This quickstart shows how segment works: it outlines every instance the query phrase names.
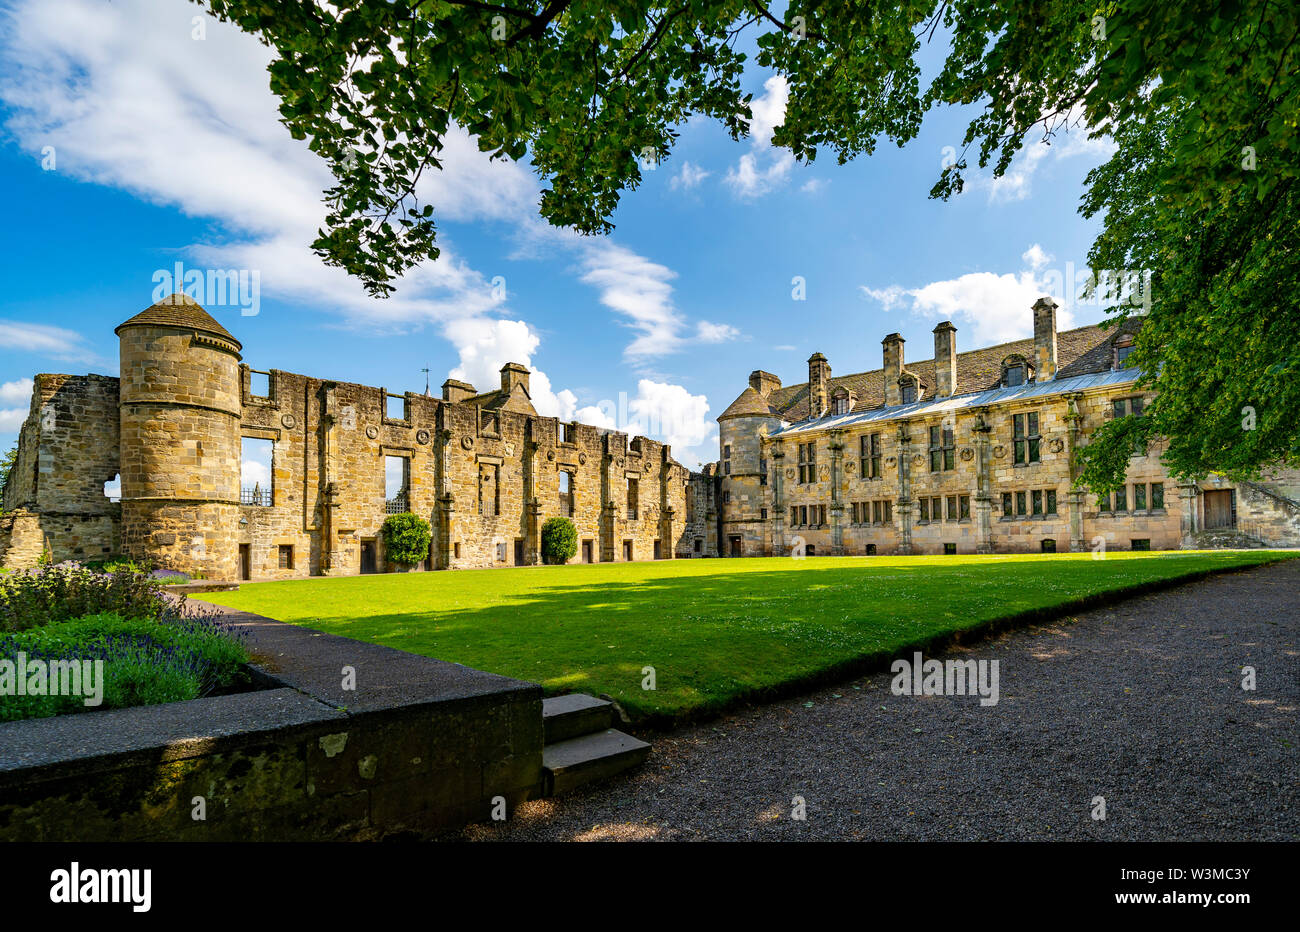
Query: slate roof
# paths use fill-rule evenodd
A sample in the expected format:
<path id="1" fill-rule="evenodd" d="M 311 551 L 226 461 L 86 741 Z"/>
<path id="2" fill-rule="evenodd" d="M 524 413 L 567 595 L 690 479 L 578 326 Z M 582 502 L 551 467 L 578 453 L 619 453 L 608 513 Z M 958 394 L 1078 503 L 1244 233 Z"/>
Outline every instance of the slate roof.
<path id="1" fill-rule="evenodd" d="M 1131 324 L 1122 327 L 1087 326 L 1057 333 L 1058 368 L 1055 382 L 1043 383 L 1050 385 L 1075 376 L 1110 370 L 1113 340 L 1120 332 L 1135 329 Z M 1014 354 L 1023 355 L 1032 366 L 1034 355 L 1034 340 L 1029 338 L 957 354 L 957 373 L 956 388 L 959 393 L 968 393 L 1000 387 L 1003 359 Z M 831 394 L 842 385 L 857 397 L 852 414 L 884 406 L 884 385 L 883 368 L 866 372 L 832 377 L 827 392 Z M 808 418 L 808 383 L 803 382 L 772 391 L 766 402 L 776 415 L 791 423 Z M 936 383 L 934 359 L 915 361 L 904 359 L 904 370 L 917 376 L 925 387 L 925 394 L 920 400 L 932 399 Z M 753 400 L 745 400 L 748 393 L 759 394 L 750 386 L 719 418 L 740 413 L 731 410 L 741 404 L 743 408 L 754 408 Z"/>
<path id="2" fill-rule="evenodd" d="M 748 386 L 741 394 L 717 419 L 718 421 L 728 418 L 742 416 L 759 416 L 782 417 L 781 412 L 772 407 L 753 386 Z"/>
<path id="3" fill-rule="evenodd" d="M 813 431 L 844 428 L 874 421 L 887 421 L 892 419 L 934 414 L 991 404 L 1009 402 L 1110 386 L 1126 385 L 1136 382 L 1141 377 L 1141 370 L 1128 367 L 1122 369 L 1091 373 L 1041 382 L 1031 382 L 1012 387 L 999 387 L 947 398 L 923 400 L 910 404 L 875 408 L 842 415 L 829 415 L 813 420 L 807 420 L 787 426 L 771 435 L 777 437 Z"/>
<path id="4" fill-rule="evenodd" d="M 119 325 L 114 331 L 117 335 L 125 328 L 133 326 L 169 326 L 191 329 L 219 337 L 234 344 L 237 348 L 242 349 L 242 344 L 220 324 L 201 306 L 190 297 L 182 293 L 176 293 L 153 305 Z"/>

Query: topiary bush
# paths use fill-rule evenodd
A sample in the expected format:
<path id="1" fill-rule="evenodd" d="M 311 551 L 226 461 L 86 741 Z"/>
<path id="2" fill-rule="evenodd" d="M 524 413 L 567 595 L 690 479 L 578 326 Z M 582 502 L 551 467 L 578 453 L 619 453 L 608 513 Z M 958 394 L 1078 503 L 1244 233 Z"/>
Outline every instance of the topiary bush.
<path id="1" fill-rule="evenodd" d="M 381 527 L 388 560 L 393 563 L 405 565 L 412 565 L 420 563 L 428 556 L 431 540 L 431 530 L 429 522 L 417 515 L 409 512 L 389 516 Z"/>
<path id="2" fill-rule="evenodd" d="M 555 565 L 567 563 L 577 553 L 577 531 L 572 521 L 563 517 L 554 517 L 547 520 L 542 527 L 541 536 L 542 557 L 545 563 Z"/>

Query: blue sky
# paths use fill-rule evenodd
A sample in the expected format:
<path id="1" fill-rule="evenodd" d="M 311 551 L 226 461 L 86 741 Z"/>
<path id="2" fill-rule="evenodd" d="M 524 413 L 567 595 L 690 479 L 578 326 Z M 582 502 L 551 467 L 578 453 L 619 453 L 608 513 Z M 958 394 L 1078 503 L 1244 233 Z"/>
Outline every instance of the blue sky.
<path id="1" fill-rule="evenodd" d="M 953 319 L 961 351 L 1031 334 L 1031 301 L 1084 262 L 1097 226 L 1076 213 L 1084 175 L 1108 150 L 1077 131 L 1022 152 L 1006 180 L 977 174 L 963 195 L 947 203 L 927 199 L 949 146 L 959 144 L 968 115 L 956 109 L 931 113 L 919 138 L 902 150 L 890 143 L 844 167 L 825 157 L 804 167 L 767 143 L 784 110 L 784 81 L 755 67 L 747 79 L 756 99 L 754 137 L 738 143 L 703 120 L 684 127 L 679 145 L 621 204 L 610 238 L 583 238 L 547 227 L 534 215 L 537 181 L 525 165 L 489 163 L 463 134 L 448 138 L 445 172 L 423 191 L 435 205 L 444 258 L 410 274 L 392 300 L 372 301 L 340 273 L 323 267 L 306 248 L 322 213 L 318 193 L 329 182 L 322 166 L 278 124 L 264 69 L 269 53 L 251 38 L 207 19 L 185 0 L 25 0 L 0 4 L 0 164 L 8 221 L 0 230 L 0 446 L 9 447 L 26 412 L 33 372 L 117 372 L 115 325 L 151 303 L 159 272 L 174 269 L 238 269 L 258 275 L 257 314 L 245 317 L 236 305 L 208 307 L 243 343 L 248 364 L 421 392 L 428 366 L 434 391 L 450 375 L 489 389 L 505 360 L 532 367 L 534 396 L 542 413 L 646 432 L 667 439 L 688 466 L 717 456 L 715 419 L 761 367 L 791 383 L 805 380 L 807 356 L 821 350 L 837 374 L 877 368 L 884 334 L 902 332 L 910 359 L 930 358 L 934 323 Z M 1062 329 L 1102 319 L 1097 307 L 1074 306 L 1060 293 Z M 795 301 L 796 277 L 802 279 L 805 299 Z"/>

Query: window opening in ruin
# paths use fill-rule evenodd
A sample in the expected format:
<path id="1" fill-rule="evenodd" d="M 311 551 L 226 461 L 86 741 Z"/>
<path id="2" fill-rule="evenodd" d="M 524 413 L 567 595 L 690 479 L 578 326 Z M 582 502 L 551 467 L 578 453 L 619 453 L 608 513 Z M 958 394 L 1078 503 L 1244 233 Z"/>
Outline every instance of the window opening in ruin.
<path id="1" fill-rule="evenodd" d="M 121 498 L 121 479 L 120 473 L 104 483 L 103 490 L 105 497 L 112 502 L 120 502 Z"/>
<path id="2" fill-rule="evenodd" d="M 479 468 L 478 504 L 479 515 L 494 517 L 499 515 L 499 468 L 496 464 L 480 463 Z M 500 559 L 505 560 L 504 555 Z"/>
<path id="3" fill-rule="evenodd" d="M 410 461 L 408 457 L 392 456 L 384 456 L 385 474 L 385 514 L 405 513 L 410 511 Z"/>
<path id="4" fill-rule="evenodd" d="M 569 471 L 561 470 L 558 475 L 560 515 L 571 518 L 574 514 L 574 491 L 575 477 Z"/>
<path id="5" fill-rule="evenodd" d="M 253 397 L 266 398 L 270 398 L 270 373 L 250 369 L 249 395 Z"/>
<path id="6" fill-rule="evenodd" d="M 272 470 L 274 442 L 268 439 L 241 437 L 241 481 L 240 504 L 249 506 L 270 507 L 273 503 L 273 474 Z"/>
<path id="7" fill-rule="evenodd" d="M 400 395 L 386 394 L 386 404 L 385 415 L 388 420 L 408 420 L 408 411 L 407 400 L 404 395 Z"/>

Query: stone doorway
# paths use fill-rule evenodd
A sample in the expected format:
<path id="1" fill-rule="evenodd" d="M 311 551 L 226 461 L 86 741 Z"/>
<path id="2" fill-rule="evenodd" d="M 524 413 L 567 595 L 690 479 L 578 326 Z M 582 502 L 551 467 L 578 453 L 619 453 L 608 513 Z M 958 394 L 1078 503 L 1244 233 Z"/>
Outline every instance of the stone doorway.
<path id="1" fill-rule="evenodd" d="M 360 547 L 360 572 L 363 574 L 373 574 L 377 572 L 376 548 L 376 544 L 374 540 L 362 540 Z"/>
<path id="2" fill-rule="evenodd" d="M 1235 527 L 1235 490 L 1230 490 L 1205 491 L 1204 496 L 1205 529 L 1209 530 L 1218 529 L 1229 529 Z"/>
<path id="3" fill-rule="evenodd" d="M 251 545 L 247 544 L 239 544 L 239 580 L 244 581 L 251 580 Z"/>

